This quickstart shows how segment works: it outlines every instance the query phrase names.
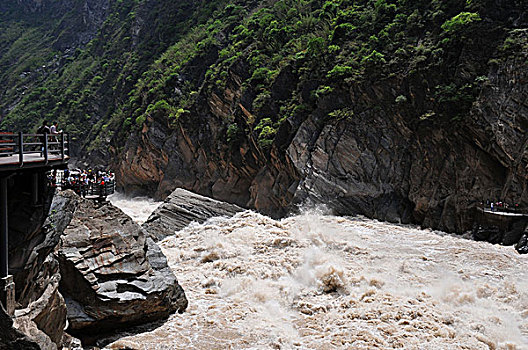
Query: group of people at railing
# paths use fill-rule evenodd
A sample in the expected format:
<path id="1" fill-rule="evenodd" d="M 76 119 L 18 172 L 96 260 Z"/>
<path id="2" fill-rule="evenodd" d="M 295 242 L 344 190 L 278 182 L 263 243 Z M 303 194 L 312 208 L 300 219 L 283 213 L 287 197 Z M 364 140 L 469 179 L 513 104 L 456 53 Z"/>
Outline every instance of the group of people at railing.
<path id="1" fill-rule="evenodd" d="M 44 120 L 41 126 L 37 130 L 37 134 L 42 136 L 39 136 L 41 144 L 40 149 L 41 155 L 43 155 L 45 150 L 45 146 L 44 145 L 49 143 L 48 151 L 52 152 L 56 150 L 60 149 L 59 143 L 58 135 L 64 132 L 58 128 L 58 122 L 54 122 L 48 127 L 48 121 Z"/>
<path id="2" fill-rule="evenodd" d="M 58 122 L 54 122 L 51 126 L 48 126 L 48 122 L 44 121 L 41 126 L 37 129 L 36 134 L 18 132 L 20 133 L 6 132 L 4 131 L 0 132 L 0 156 L 10 156 L 18 154 L 22 158 L 24 154 L 36 153 L 40 153 L 40 157 L 47 159 L 51 155 L 69 155 L 69 148 L 68 135 L 59 130 Z"/>
<path id="3" fill-rule="evenodd" d="M 515 203 L 511 204 L 503 201 L 499 199 L 496 201 L 490 201 L 489 199 L 485 201 L 487 202 L 481 202 L 481 206 L 486 210 L 489 210 L 493 212 L 515 212 L 513 213 L 520 212 L 520 210 L 519 203 Z"/>
<path id="4" fill-rule="evenodd" d="M 90 169 L 86 170 L 76 169 L 73 170 L 65 169 L 58 180 L 58 172 L 51 173 L 52 178 L 51 182 L 54 183 L 62 189 L 71 189 L 79 195 L 83 197 L 94 195 L 103 198 L 115 192 L 115 175 L 111 172 L 97 171 Z"/>

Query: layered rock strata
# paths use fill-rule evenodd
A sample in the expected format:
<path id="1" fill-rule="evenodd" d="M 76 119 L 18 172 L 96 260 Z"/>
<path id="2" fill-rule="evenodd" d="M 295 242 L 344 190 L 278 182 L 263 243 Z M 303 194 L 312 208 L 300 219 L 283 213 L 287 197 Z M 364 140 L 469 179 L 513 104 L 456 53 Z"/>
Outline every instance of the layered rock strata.
<path id="1" fill-rule="evenodd" d="M 34 248 L 26 265 L 34 267 L 38 274 L 33 279 L 36 283 L 26 284 L 22 295 L 28 299 L 28 305 L 15 311 L 15 327 L 37 341 L 41 347 L 47 349 L 62 348 L 65 329 L 67 325 L 66 318 L 66 305 L 63 297 L 59 291 L 59 283 L 61 279 L 58 262 L 53 253 L 65 228 L 70 222 L 78 203 L 78 198 L 73 192 L 69 191 L 55 196 L 50 209 L 50 213 L 41 229 L 44 239 L 41 243 Z"/>
<path id="2" fill-rule="evenodd" d="M 76 196 L 72 193 L 54 197 L 54 189 L 47 186 L 46 172 L 36 173 L 39 184 L 39 190 L 37 198 L 33 198 L 31 185 L 33 180 L 31 173 L 22 173 L 12 178 L 8 185 L 9 201 L 9 271 L 13 274 L 15 282 L 17 307 L 15 314 L 13 327 L 24 334 L 39 347 L 47 349 L 61 349 L 66 325 L 66 306 L 63 298 L 59 292 L 59 284 L 60 278 L 59 265 L 53 254 L 64 228 L 69 224 L 77 204 Z M 8 339 L 2 336 L 2 340 Z"/>
<path id="3" fill-rule="evenodd" d="M 159 241 L 166 237 L 183 228 L 192 222 L 196 222 L 201 223 L 212 217 L 225 216 L 231 216 L 238 212 L 245 210 L 235 205 L 219 201 L 193 193 L 183 189 L 176 189 L 172 194 L 168 196 L 163 204 L 154 211 L 148 219 L 142 226 L 155 241 Z"/>
<path id="4" fill-rule="evenodd" d="M 119 209 L 109 204 L 99 205 L 86 200 L 82 200 L 69 226 L 65 229 L 57 255 L 60 264 L 61 276 L 61 292 L 65 297 L 68 308 L 68 319 L 71 331 L 75 334 L 98 333 L 133 324 L 146 322 L 165 317 L 175 311 L 183 312 L 187 306 L 185 294 L 167 264 L 166 259 L 159 248 L 140 226 L 135 223 Z"/>
<path id="5" fill-rule="evenodd" d="M 283 215 L 300 203 L 324 203 L 337 214 L 359 214 L 394 222 L 413 223 L 450 232 L 464 232 L 472 229 L 475 219 L 474 208 L 487 199 L 519 204 L 528 209 L 527 185 L 528 143 L 525 131 L 527 127 L 528 72 L 525 50 L 519 50 L 488 65 L 478 96 L 466 115 L 441 117 L 430 91 L 423 85 L 426 77 L 399 74 L 381 80 L 355 84 L 346 89 L 337 88 L 319 100 L 312 112 L 285 120 L 278 130 L 268 155 L 264 155 L 251 135 L 232 145 L 225 141 L 225 121 L 235 116 L 236 125 L 248 125 L 253 118 L 250 109 L 252 94 L 240 84 L 248 75 L 248 69 L 243 62 L 235 62 L 228 71 L 225 90 L 201 93 L 188 118 L 179 119 L 177 128 L 170 128 L 166 120 L 158 116 L 148 118 L 141 131 L 129 138 L 115 165 L 122 176 L 120 186 L 137 189 L 142 186 L 162 198 L 177 186 L 274 216 Z M 272 100 L 296 90 L 296 78 L 285 69 L 270 90 Z M 460 53 L 457 70 L 461 72 L 477 69 L 470 48 Z M 528 47 L 527 30 L 519 29 L 510 33 L 510 38 L 522 47 Z M 302 86 L 300 103 L 307 99 L 320 82 L 313 82 L 312 86 Z M 399 104 L 394 100 L 398 96 L 404 96 L 407 102 Z M 335 111 L 345 111 L 343 116 L 335 116 Z"/>

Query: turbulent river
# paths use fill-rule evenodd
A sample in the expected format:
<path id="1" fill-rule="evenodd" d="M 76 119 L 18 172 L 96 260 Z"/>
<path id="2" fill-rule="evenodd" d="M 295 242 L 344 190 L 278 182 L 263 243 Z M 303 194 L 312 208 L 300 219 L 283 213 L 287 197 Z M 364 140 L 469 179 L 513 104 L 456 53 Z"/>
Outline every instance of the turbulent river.
<path id="1" fill-rule="evenodd" d="M 185 314 L 174 314 L 165 322 L 124 334 L 108 345 L 108 349 L 433 349 L 528 349 L 528 282 L 526 257 L 518 255 L 513 248 L 476 242 L 413 227 L 386 223 L 366 219 L 329 216 L 315 210 L 278 221 L 250 211 L 240 213 L 232 218 L 215 218 L 204 224 L 193 224 L 162 241 L 160 245 L 189 300 L 189 306 Z M 144 200 L 132 201 L 121 198 L 113 204 L 127 203 L 126 212 L 142 221 L 147 205 L 153 208 L 158 204 Z"/>

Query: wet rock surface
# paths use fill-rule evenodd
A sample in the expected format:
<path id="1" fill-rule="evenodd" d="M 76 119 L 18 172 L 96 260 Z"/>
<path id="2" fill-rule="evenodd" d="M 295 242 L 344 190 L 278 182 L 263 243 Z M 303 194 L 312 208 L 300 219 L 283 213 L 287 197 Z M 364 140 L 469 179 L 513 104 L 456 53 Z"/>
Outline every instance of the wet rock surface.
<path id="1" fill-rule="evenodd" d="M 195 222 L 202 223 L 211 217 L 230 216 L 245 209 L 235 205 L 219 201 L 193 193 L 183 189 L 176 189 L 165 201 L 149 218 L 142 226 L 155 241 L 159 241 L 190 224 L 188 223 Z"/>
<path id="2" fill-rule="evenodd" d="M 515 244 L 515 249 L 521 254 L 528 254 L 528 232 L 524 232 L 523 234 L 516 245 Z"/>
<path id="3" fill-rule="evenodd" d="M 117 208 L 108 203 L 100 205 L 82 199 L 70 224 L 65 230 L 61 240 L 61 244 L 56 254 L 59 260 L 62 279 L 60 289 L 65 298 L 68 309 L 68 320 L 72 334 L 87 334 L 113 330 L 127 325 L 152 321 L 167 316 L 175 311 L 183 312 L 187 306 L 185 294 L 167 264 L 165 256 L 143 229 Z"/>

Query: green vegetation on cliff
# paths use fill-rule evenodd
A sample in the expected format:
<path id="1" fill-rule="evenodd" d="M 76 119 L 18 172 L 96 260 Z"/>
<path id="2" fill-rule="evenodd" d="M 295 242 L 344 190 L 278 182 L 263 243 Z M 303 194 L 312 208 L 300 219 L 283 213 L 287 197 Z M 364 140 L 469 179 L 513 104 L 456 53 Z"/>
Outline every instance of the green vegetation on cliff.
<path id="1" fill-rule="evenodd" d="M 79 139 L 81 148 L 88 151 L 97 150 L 109 157 L 107 143 L 112 140 L 112 146 L 121 147 L 129 134 L 152 120 L 164 120 L 168 127 L 176 128 L 183 117 L 192 120 L 196 110 L 216 96 L 222 99 L 229 93 L 232 104 L 228 111 L 216 111 L 225 121 L 225 139 L 231 143 L 247 138 L 254 138 L 264 151 L 269 150 L 282 123 L 289 118 L 301 119 L 318 109 L 328 119 L 353 118 L 354 112 L 347 109 L 346 92 L 352 86 L 377 81 L 401 84 L 393 96 L 382 96 L 380 102 L 416 121 L 449 122 L 463 119 L 484 84 L 489 66 L 514 43 L 503 42 L 510 18 L 499 12 L 491 0 L 444 0 L 422 1 L 394 0 L 270 0 L 262 2 L 232 1 L 153 1 L 121 0 L 110 4 L 89 42 L 71 40 L 69 47 L 64 49 L 70 31 L 65 24 L 82 19 L 73 12 L 65 12 L 62 17 L 50 16 L 48 21 L 30 22 L 39 15 L 25 12 L 12 3 L 3 14 L 0 42 L 0 72 L 3 86 L 1 108 L 3 129 L 26 129 L 43 118 L 56 119 Z"/>
<path id="2" fill-rule="evenodd" d="M 114 116 L 113 130 L 123 124 L 127 132 L 152 117 L 159 117 L 156 106 L 163 101 L 164 109 L 161 113 L 173 127 L 182 116 L 192 118 L 192 106 L 200 93 L 204 96 L 223 95 L 231 78 L 242 86 L 240 100 L 251 116 L 242 121 L 234 115 L 225 115 L 227 139 L 233 141 L 235 134 L 244 137 L 240 130 L 256 138 L 264 150 L 269 148 L 281 123 L 288 118 L 305 115 L 352 85 L 375 80 L 408 78 L 417 89 L 425 91 L 428 101 L 426 106 L 420 106 L 415 120 L 424 120 L 433 116 L 440 121 L 461 119 L 466 114 L 485 80 L 489 59 L 493 57 L 503 32 L 500 23 L 483 23 L 481 13 L 486 13 L 488 1 L 412 1 L 281 0 L 264 2 L 257 10 L 232 3 L 216 14 L 207 23 L 196 28 L 182 40 L 170 48 L 144 73 L 127 101 Z M 413 90 L 403 88 L 392 97 L 386 96 L 388 102 L 397 101 L 398 108 L 404 109 L 414 105 Z M 336 112 L 329 112 L 329 116 L 338 114 L 342 106 L 336 105 Z M 234 107 L 232 113 L 242 115 L 242 110 Z"/>
<path id="3" fill-rule="evenodd" d="M 0 13 L 1 32 L 0 37 L 0 76 L 2 83 L 0 110 L 1 128 L 11 130 L 15 129 L 26 130 L 33 128 L 44 118 L 58 120 L 63 127 L 78 139 L 80 147 L 90 150 L 99 147 L 107 148 L 101 135 L 111 133 L 107 126 L 109 118 L 123 102 L 127 100 L 139 78 L 149 67 L 151 63 L 169 47 L 180 40 L 194 27 L 207 20 L 211 14 L 224 1 L 154 1 L 122 0 L 110 3 L 110 7 L 97 13 L 93 9 L 77 8 L 51 13 L 55 6 L 68 5 L 68 1 L 62 0 L 51 5 L 45 1 L 43 7 L 34 11 L 9 0 L 4 11 Z M 82 31 L 77 27 L 90 16 L 100 16 L 93 20 L 92 31 L 82 36 L 75 35 Z M 105 1 L 99 1 L 101 7 Z"/>

